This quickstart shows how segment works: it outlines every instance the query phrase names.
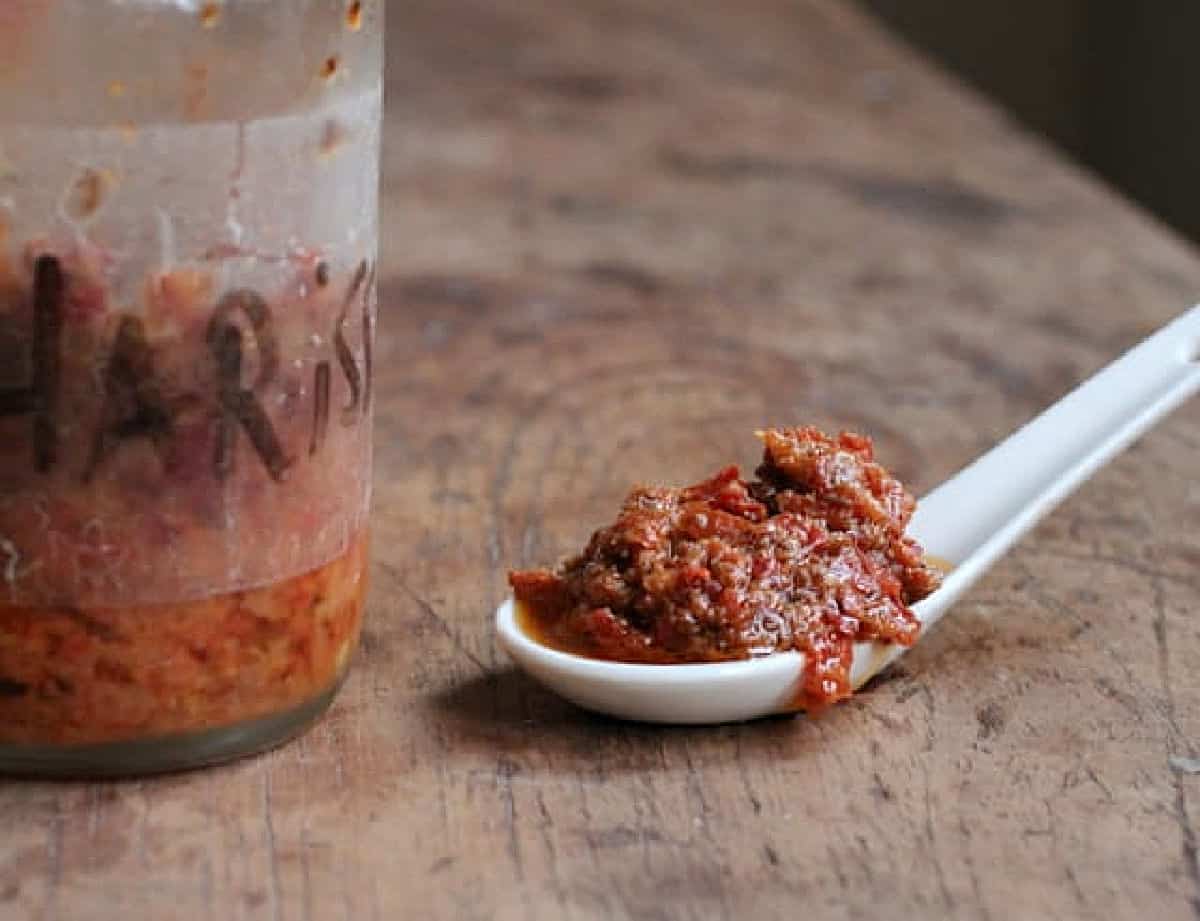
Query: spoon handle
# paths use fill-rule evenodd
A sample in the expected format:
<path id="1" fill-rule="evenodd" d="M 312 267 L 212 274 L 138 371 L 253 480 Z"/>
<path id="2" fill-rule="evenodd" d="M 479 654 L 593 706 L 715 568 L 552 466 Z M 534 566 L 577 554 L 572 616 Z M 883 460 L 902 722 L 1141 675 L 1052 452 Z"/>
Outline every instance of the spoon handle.
<path id="1" fill-rule="evenodd" d="M 1200 305 L 1187 312 L 1118 359 L 921 500 L 909 530 L 931 552 L 958 564 L 967 560 L 974 573 L 982 572 L 1068 495 L 1131 442 L 1200 389 Z M 960 574 L 973 582 L 969 573 Z"/>

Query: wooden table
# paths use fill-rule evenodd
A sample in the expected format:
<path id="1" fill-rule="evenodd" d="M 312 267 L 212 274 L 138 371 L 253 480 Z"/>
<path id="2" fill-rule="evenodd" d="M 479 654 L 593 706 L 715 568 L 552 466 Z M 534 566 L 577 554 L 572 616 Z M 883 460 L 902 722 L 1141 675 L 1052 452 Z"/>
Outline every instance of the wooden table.
<path id="1" fill-rule="evenodd" d="M 392 16 L 378 413 L 374 589 L 359 667 L 330 715 L 302 740 L 267 756 L 211 771 L 129 783 L 0 785 L 0 916 L 6 919 L 290 919 L 1085 918 L 1194 919 L 1200 911 L 1200 778 L 1186 771 L 1200 741 L 1200 482 L 1200 406 L 1187 407 L 1093 481 L 1003 562 L 909 657 L 859 697 L 818 720 L 788 718 L 707 730 L 627 726 L 584 715 L 516 674 L 496 648 L 490 623 L 510 566 L 550 561 L 581 543 L 636 479 L 683 482 L 730 460 L 754 462 L 753 425 L 807 421 L 874 434 L 883 459 L 923 491 L 1187 305 L 1200 288 L 1196 253 L 835 0 L 454 0 L 403 0 Z"/>

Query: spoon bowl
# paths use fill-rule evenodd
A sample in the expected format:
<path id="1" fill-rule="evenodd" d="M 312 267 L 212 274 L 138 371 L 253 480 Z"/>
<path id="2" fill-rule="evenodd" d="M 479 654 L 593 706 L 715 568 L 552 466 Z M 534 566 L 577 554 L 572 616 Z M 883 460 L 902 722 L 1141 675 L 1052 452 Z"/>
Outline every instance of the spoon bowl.
<path id="1" fill-rule="evenodd" d="M 935 593 L 912 607 L 925 634 L 1016 541 L 1100 468 L 1173 409 L 1200 390 L 1200 307 L 1194 308 L 1131 350 L 921 500 L 907 533 L 953 567 Z M 550 648 L 524 632 L 514 600 L 509 599 L 495 612 L 498 641 L 514 661 L 540 683 L 583 708 L 630 721 L 678 724 L 715 724 L 747 720 L 797 710 L 804 656 L 792 651 L 732 662 L 658 665 L 595 660 Z M 905 646 L 868 642 L 856 644 L 850 678 L 855 690 L 905 652 Z"/>
<path id="2" fill-rule="evenodd" d="M 639 722 L 678 724 L 714 724 L 737 722 L 802 709 L 798 704 L 803 656 L 793 650 L 750 659 L 724 662 L 662 665 L 618 662 L 589 658 L 551 648 L 530 636 L 522 627 L 515 602 L 511 597 L 502 604 L 496 614 L 497 635 L 504 650 L 521 668 L 545 686 L 584 709 Z M 903 653 L 906 647 L 865 641 L 855 645 L 850 679 L 856 691 Z M 924 630 L 934 624 L 975 579 L 958 568 L 948 574 L 937 593 L 912 607 Z"/>
<path id="3" fill-rule="evenodd" d="M 751 659 L 725 662 L 665 665 L 626 663 L 592 659 L 556 650 L 533 639 L 521 628 L 514 601 L 509 599 L 498 609 L 496 623 L 501 646 L 518 665 L 539 682 L 584 709 L 632 721 L 683 725 L 738 722 L 796 710 L 804 656 L 792 650 Z M 851 677 L 857 689 L 898 655 L 899 647 L 864 642 L 856 645 Z"/>

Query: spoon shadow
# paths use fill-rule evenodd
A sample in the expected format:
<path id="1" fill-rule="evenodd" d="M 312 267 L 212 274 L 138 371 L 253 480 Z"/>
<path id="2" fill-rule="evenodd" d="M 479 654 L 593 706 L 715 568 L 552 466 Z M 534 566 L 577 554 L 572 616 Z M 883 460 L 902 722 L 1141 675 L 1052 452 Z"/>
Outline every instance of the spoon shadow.
<path id="1" fill-rule="evenodd" d="M 895 665 L 874 678 L 861 694 L 815 717 L 801 713 L 765 715 L 754 720 L 717 726 L 657 725 L 628 721 L 590 712 L 566 701 L 511 666 L 460 680 L 427 699 L 427 705 L 453 741 L 455 751 L 496 762 L 498 771 L 534 775 L 581 773 L 594 778 L 627 773 L 661 774 L 757 759 L 777 764 L 806 760 L 821 752 L 835 756 L 841 749 L 857 746 L 854 725 L 870 723 L 881 704 L 899 720 L 905 711 L 920 704 L 907 687 L 917 683 L 910 671 Z"/>
<path id="2" fill-rule="evenodd" d="M 605 771 L 628 769 L 642 771 L 662 769 L 662 747 L 714 738 L 712 729 L 692 726 L 650 726 L 591 712 L 564 700 L 514 667 L 504 667 L 485 674 L 477 674 L 435 693 L 428 700 L 429 707 L 454 735 L 455 744 L 494 755 L 540 754 L 551 762 L 560 758 L 585 758 L 597 764 L 603 762 Z M 765 743 L 797 722 L 805 722 L 802 714 L 777 714 L 748 723 L 731 725 L 718 732 L 721 737 L 738 735 L 743 745 L 749 737 L 760 736 Z"/>

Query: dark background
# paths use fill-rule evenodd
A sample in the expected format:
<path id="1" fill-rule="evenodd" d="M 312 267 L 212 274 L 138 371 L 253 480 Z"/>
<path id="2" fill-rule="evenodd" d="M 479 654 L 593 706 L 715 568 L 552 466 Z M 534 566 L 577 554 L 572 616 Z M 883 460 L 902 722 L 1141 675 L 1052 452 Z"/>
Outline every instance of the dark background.
<path id="1" fill-rule="evenodd" d="M 1193 88 L 1200 80 L 1200 2 L 1190 0 L 860 0 L 899 33 L 1009 108 L 1015 115 L 1192 239 L 1200 241 L 1200 187 L 1193 167 L 1200 162 L 1200 111 Z"/>

